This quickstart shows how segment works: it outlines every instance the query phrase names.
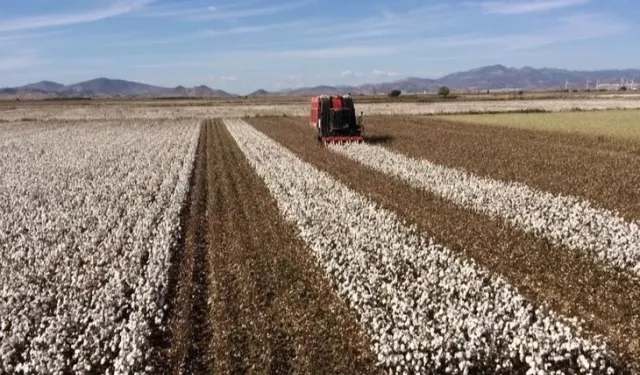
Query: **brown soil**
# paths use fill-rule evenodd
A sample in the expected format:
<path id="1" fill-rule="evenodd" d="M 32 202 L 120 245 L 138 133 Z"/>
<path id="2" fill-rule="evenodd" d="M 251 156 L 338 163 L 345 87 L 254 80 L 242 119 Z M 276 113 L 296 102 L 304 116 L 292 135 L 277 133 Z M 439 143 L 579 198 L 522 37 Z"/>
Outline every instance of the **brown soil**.
<path id="1" fill-rule="evenodd" d="M 219 121 L 207 121 L 202 130 L 185 232 L 186 236 L 172 312 L 172 344 L 170 360 L 172 373 L 272 374 L 373 374 L 377 372 L 369 342 L 346 307 L 332 292 L 331 287 L 315 263 L 311 251 L 296 238 L 295 229 L 281 218 L 276 204 L 261 180 L 254 172 L 225 128 Z"/>
<path id="2" fill-rule="evenodd" d="M 585 321 L 586 328 L 594 333 L 602 335 L 610 346 L 621 355 L 623 362 L 631 364 L 636 370 L 640 369 L 640 285 L 625 276 L 603 267 L 591 259 L 578 252 L 552 246 L 544 240 L 512 228 L 500 220 L 495 220 L 458 206 L 393 178 L 349 160 L 318 145 L 315 136 L 315 131 L 298 118 L 260 118 L 248 120 L 258 129 L 293 151 L 303 159 L 328 173 L 351 188 L 371 198 L 383 207 L 396 213 L 454 251 L 463 252 L 484 267 L 504 277 L 527 298 L 538 305 L 545 305 L 566 316 L 575 316 Z M 388 141 L 383 136 L 372 140 L 378 142 Z M 461 156 L 453 155 L 450 157 L 457 160 Z M 456 147 L 450 153 L 455 154 Z"/>
<path id="3" fill-rule="evenodd" d="M 367 119 L 367 135 L 373 138 L 386 140 L 385 146 L 411 156 L 427 159 L 437 164 L 461 168 L 480 175 L 504 181 L 516 181 L 551 193 L 583 197 L 601 207 L 618 212 L 628 219 L 640 220 L 640 144 L 629 141 L 623 141 L 588 135 L 566 134 L 491 126 L 457 123 L 424 116 L 403 116 L 399 117 L 380 117 Z"/>

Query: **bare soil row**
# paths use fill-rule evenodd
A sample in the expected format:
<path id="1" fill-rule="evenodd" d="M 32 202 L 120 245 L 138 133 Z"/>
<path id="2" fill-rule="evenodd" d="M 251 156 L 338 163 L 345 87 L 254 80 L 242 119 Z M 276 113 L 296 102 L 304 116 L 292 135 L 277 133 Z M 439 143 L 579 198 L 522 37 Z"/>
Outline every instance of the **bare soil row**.
<path id="1" fill-rule="evenodd" d="M 636 369 L 640 369 L 640 285 L 625 276 L 603 267 L 588 257 L 578 252 L 552 246 L 546 241 L 510 227 L 503 222 L 457 206 L 449 202 L 349 160 L 318 145 L 313 131 L 303 120 L 292 118 L 261 118 L 248 121 L 253 125 L 300 156 L 303 160 L 316 166 L 353 189 L 371 198 L 385 208 L 395 212 L 454 251 L 463 252 L 488 269 L 504 277 L 534 303 L 547 306 L 558 313 L 584 320 L 584 326 L 591 332 L 603 336 L 606 342 Z M 401 143 L 396 139 L 420 139 L 425 133 L 412 133 L 399 123 L 394 131 L 386 133 L 371 124 L 367 129 L 371 142 Z M 454 146 L 456 138 L 450 135 L 451 149 L 445 149 L 450 160 L 465 160 L 466 150 Z M 489 143 L 478 148 L 488 150 L 478 155 L 476 159 L 489 159 L 493 148 Z M 506 161 L 502 161 L 502 168 L 516 170 Z M 436 138 L 430 141 L 435 144 L 442 141 Z M 415 128 L 425 127 L 418 123 Z"/>
<path id="2" fill-rule="evenodd" d="M 399 117 L 380 117 L 368 119 L 366 130 L 369 137 L 385 141 L 385 146 L 410 156 L 427 159 L 437 164 L 463 169 L 479 175 L 503 181 L 516 181 L 538 189 L 556 194 L 570 195 L 585 198 L 600 207 L 619 212 L 626 219 L 640 220 L 640 144 L 631 142 L 577 134 L 567 134 L 461 123 L 423 116 L 403 116 Z"/>
<path id="3" fill-rule="evenodd" d="M 279 374 L 376 374 L 375 362 L 366 338 L 345 305 L 333 293 L 330 285 L 314 262 L 312 254 L 296 237 L 295 230 L 280 217 L 277 206 L 263 183 L 251 168 L 224 126 L 218 121 L 211 120 L 204 123 L 198 153 L 185 229 L 185 244 L 178 258 L 179 269 L 174 280 L 170 346 L 167 356 L 172 373 Z"/>

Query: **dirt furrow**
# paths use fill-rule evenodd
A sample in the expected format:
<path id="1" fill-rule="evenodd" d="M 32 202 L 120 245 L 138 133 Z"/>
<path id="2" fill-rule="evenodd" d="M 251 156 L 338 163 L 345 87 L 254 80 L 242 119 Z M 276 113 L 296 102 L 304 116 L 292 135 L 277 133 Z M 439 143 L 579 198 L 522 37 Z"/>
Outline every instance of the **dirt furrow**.
<path id="1" fill-rule="evenodd" d="M 164 369 L 167 374 L 189 374 L 206 372 L 207 354 L 205 346 L 208 341 L 211 328 L 207 323 L 207 306 L 206 297 L 208 289 L 206 277 L 207 270 L 204 260 L 208 242 L 207 237 L 208 228 L 205 213 L 208 194 L 206 172 L 208 163 L 207 140 L 208 134 L 202 124 L 196 159 L 191 179 L 191 187 L 181 216 L 182 228 L 181 240 L 172 256 L 172 268 L 169 279 L 169 290 L 168 297 L 170 304 L 168 323 L 169 331 L 165 339 L 166 353 Z"/>
<path id="2" fill-rule="evenodd" d="M 276 374 L 372 374 L 378 372 L 368 341 L 344 304 L 332 293 L 330 285 L 314 262 L 311 252 L 296 237 L 294 228 L 281 219 L 275 202 L 261 180 L 253 171 L 223 125 L 217 121 L 207 121 L 202 131 L 192 195 L 190 216 L 187 220 L 186 239 L 178 285 L 175 312 L 172 358 L 173 373 Z"/>
<path id="3" fill-rule="evenodd" d="M 426 159 L 437 164 L 464 169 L 476 174 L 503 181 L 517 181 L 538 189 L 556 194 L 571 195 L 584 198 L 603 208 L 619 212 L 627 219 L 640 220 L 640 143 L 586 135 L 557 133 L 446 121 L 432 117 L 408 116 L 371 118 L 367 120 L 367 135 L 379 139 L 386 139 L 385 146 L 407 155 Z"/>
<path id="4" fill-rule="evenodd" d="M 584 326 L 592 332 L 603 336 L 608 344 L 636 369 L 640 369 L 640 341 L 637 336 L 640 331 L 640 285 L 620 274 L 605 268 L 577 251 L 554 247 L 544 240 L 514 229 L 502 222 L 462 208 L 402 182 L 349 160 L 318 145 L 314 136 L 315 132 L 298 119 L 276 118 L 249 119 L 254 126 L 296 153 L 304 160 L 318 167 L 353 189 L 368 196 L 385 208 L 393 211 L 453 250 L 463 252 L 485 267 L 504 277 L 534 303 L 547 306 L 559 313 L 584 320 Z M 373 142 L 385 142 L 390 140 L 385 136 L 374 133 Z"/>

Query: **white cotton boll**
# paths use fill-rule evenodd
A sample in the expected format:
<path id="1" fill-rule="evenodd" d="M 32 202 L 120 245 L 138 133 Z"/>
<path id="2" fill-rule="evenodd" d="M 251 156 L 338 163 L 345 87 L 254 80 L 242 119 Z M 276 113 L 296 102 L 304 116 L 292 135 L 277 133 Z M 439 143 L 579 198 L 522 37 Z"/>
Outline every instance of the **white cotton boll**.
<path id="1" fill-rule="evenodd" d="M 562 245 L 581 251 L 589 251 L 602 260 L 628 272 L 635 278 L 640 277 L 640 232 L 637 228 L 637 223 L 627 222 L 616 213 L 592 207 L 591 203 L 572 197 L 557 196 L 530 188 L 520 183 L 498 181 L 473 175 L 461 170 L 436 165 L 428 161 L 408 157 L 383 147 L 366 144 L 332 145 L 330 149 L 372 168 L 404 180 L 417 187 L 422 188 L 451 201 L 488 215 L 498 217 L 527 232 L 532 232 L 545 237 L 557 245 Z"/>
<path id="2" fill-rule="evenodd" d="M 263 180 L 278 203 L 284 217 L 298 227 L 301 238 L 308 244 L 328 276 L 336 283 L 341 295 L 356 287 L 374 298 L 350 298 L 348 302 L 372 337 L 372 341 L 386 343 L 377 347 L 379 358 L 383 358 L 391 373 L 412 373 L 419 362 L 421 352 L 428 353 L 421 372 L 463 372 L 475 365 L 482 366 L 490 356 L 511 370 L 516 357 L 523 361 L 527 356 L 531 368 L 544 369 L 552 360 L 542 360 L 558 353 L 575 360 L 576 349 L 582 348 L 586 356 L 602 355 L 610 363 L 606 348 L 595 348 L 570 326 L 532 306 L 501 278 L 494 277 L 470 260 L 464 259 L 429 238 L 425 238 L 403 225 L 394 214 L 378 208 L 369 200 L 338 183 L 328 175 L 306 164 L 283 147 L 240 120 L 225 120 L 228 129 L 257 173 Z M 357 222 L 365 236 L 357 236 L 341 230 L 335 222 Z M 511 343 L 501 352 L 491 352 L 492 344 L 498 341 Z M 340 148 L 349 151 L 358 145 L 347 145 Z"/>
<path id="3" fill-rule="evenodd" d="M 24 228 L 23 237 L 10 245 L 17 250 L 8 261 L 9 274 L 0 273 L 0 285 L 15 294 L 15 299 L 0 307 L 0 316 L 8 316 L 15 328 L 8 333 L 10 350 L 24 350 L 23 357 L 28 359 L 22 366 L 39 373 L 63 373 L 72 370 L 61 352 L 71 351 L 78 372 L 91 371 L 99 363 L 116 363 L 118 341 L 112 342 L 109 337 L 117 336 L 124 326 L 114 323 L 122 316 L 112 316 L 109 312 L 123 311 L 119 308 L 127 303 L 118 286 L 121 280 L 149 280 L 143 284 L 131 283 L 132 297 L 145 302 L 130 307 L 152 320 L 158 295 L 164 295 L 166 284 L 158 275 L 166 274 L 169 265 L 155 259 L 166 259 L 177 227 L 179 213 L 196 148 L 199 127 L 197 121 L 169 121 L 158 124 L 142 120 L 124 124 L 120 121 L 72 124 L 55 124 L 57 130 L 52 133 L 41 127 L 21 137 L 8 157 L 0 157 L 0 168 L 7 179 L 0 181 L 0 191 L 13 191 L 8 202 L 0 200 L 0 212 L 10 212 L 0 218 L 0 242 L 4 219 Z M 137 267 L 136 249 L 145 247 L 148 242 L 153 244 L 146 268 Z M 150 331 L 142 329 L 138 332 L 134 323 L 131 333 L 139 343 L 147 340 Z M 162 217 L 157 228 L 165 228 L 164 232 L 145 230 L 144 226 L 154 222 L 150 217 Z M 46 149 L 47 159 L 32 157 L 31 153 Z M 142 198 L 156 197 L 155 204 L 138 205 Z M 26 333 L 31 331 L 34 336 L 29 340 L 32 347 L 27 350 Z M 0 358 L 2 369 L 14 368 L 18 364 L 4 364 Z M 109 353 L 101 353 L 98 347 L 112 348 Z M 14 187 L 5 186 L 12 181 L 21 181 Z M 4 307 L 16 311 L 6 315 Z M 2 209 L 5 202 L 12 210 Z M 156 129 L 149 135 L 151 125 Z"/>

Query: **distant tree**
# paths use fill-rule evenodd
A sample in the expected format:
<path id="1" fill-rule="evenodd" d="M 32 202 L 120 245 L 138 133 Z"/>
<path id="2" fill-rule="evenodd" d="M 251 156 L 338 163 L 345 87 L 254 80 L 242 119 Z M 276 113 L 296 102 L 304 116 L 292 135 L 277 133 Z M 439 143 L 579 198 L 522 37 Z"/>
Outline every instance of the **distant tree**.
<path id="1" fill-rule="evenodd" d="M 520 95 L 518 96 L 523 96 L 524 95 L 524 91 L 523 90 L 519 90 L 518 94 Z"/>
<path id="2" fill-rule="evenodd" d="M 627 87 L 625 86 L 621 86 L 619 90 L 622 91 L 627 91 Z"/>
<path id="3" fill-rule="evenodd" d="M 447 86 L 441 86 L 438 91 L 438 95 L 443 96 L 444 98 L 448 97 L 451 91 L 450 90 Z"/>
<path id="4" fill-rule="evenodd" d="M 399 97 L 401 95 L 401 91 L 397 89 L 395 89 L 388 93 L 389 97 Z"/>

